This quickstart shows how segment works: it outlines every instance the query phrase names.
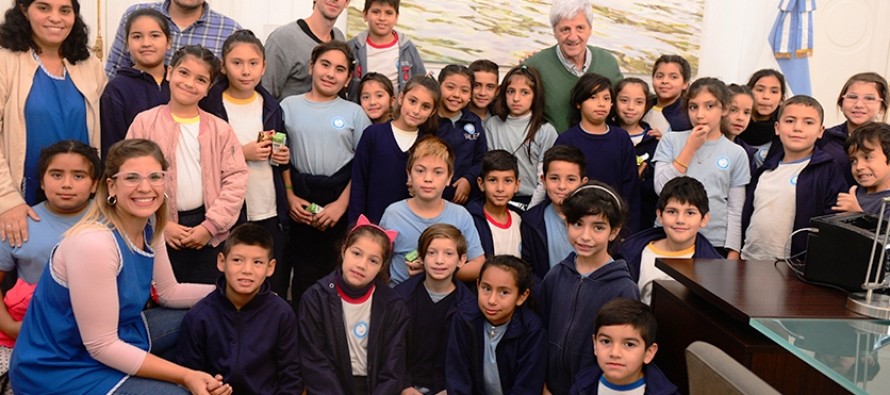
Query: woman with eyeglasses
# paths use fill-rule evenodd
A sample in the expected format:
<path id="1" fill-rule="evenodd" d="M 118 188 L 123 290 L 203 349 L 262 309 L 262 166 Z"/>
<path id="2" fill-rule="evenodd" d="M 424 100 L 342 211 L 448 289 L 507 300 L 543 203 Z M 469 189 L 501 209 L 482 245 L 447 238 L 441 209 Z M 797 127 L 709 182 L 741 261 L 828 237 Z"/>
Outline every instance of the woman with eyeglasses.
<path id="1" fill-rule="evenodd" d="M 221 377 L 179 366 L 155 355 L 165 339 L 157 338 L 177 331 L 184 312 L 166 308 L 188 308 L 214 289 L 212 285 L 180 284 L 176 282 L 167 254 L 162 230 L 167 222 L 166 175 L 168 164 L 157 144 L 147 140 L 133 139 L 119 142 L 112 146 L 105 160 L 105 179 L 100 182 L 93 205 L 80 222 L 70 229 L 55 250 L 35 291 L 19 335 L 9 374 L 15 393 L 116 394 L 202 394 L 225 395 L 233 393 L 231 386 L 223 383 Z M 156 288 L 158 302 L 165 307 L 142 311 L 150 295 L 152 284 Z"/>

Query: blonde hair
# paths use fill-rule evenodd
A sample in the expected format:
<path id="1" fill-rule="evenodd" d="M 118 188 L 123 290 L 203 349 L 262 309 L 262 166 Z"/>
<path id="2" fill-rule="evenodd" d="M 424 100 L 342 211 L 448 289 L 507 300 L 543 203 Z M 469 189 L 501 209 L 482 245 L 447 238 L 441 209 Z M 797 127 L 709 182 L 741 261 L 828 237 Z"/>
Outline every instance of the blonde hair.
<path id="1" fill-rule="evenodd" d="M 169 165 L 157 143 L 143 139 L 129 139 L 120 141 L 111 146 L 105 158 L 104 180 L 100 180 L 93 203 L 83 218 L 63 235 L 68 236 L 87 229 L 114 227 L 118 229 L 122 229 L 123 220 L 116 206 L 108 203 L 109 194 L 108 187 L 108 180 L 112 180 L 113 176 L 118 173 L 123 163 L 130 159 L 149 156 L 158 161 L 164 171 L 168 169 Z M 152 244 L 160 238 L 167 221 L 168 203 L 166 197 L 154 215 L 152 226 L 153 233 L 151 240 L 145 242 Z"/>
<path id="2" fill-rule="evenodd" d="M 427 135 L 417 141 L 410 149 L 406 168 L 409 172 L 416 160 L 427 157 L 433 157 L 445 161 L 448 169 L 449 175 L 453 175 L 454 171 L 454 157 L 448 145 L 441 139 L 435 136 Z"/>

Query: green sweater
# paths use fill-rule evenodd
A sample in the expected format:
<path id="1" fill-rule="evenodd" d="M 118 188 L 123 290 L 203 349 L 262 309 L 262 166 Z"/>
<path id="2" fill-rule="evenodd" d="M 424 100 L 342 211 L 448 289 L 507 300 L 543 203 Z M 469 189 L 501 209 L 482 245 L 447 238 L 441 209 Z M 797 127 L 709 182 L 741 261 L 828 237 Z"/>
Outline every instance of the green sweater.
<path id="1" fill-rule="evenodd" d="M 544 113 L 546 119 L 560 134 L 571 126 L 570 121 L 573 106 L 571 104 L 571 92 L 579 78 L 568 71 L 560 61 L 555 51 L 559 49 L 557 44 L 552 47 L 542 50 L 527 60 L 525 64 L 536 68 L 542 76 L 545 100 Z M 591 64 L 586 73 L 597 73 L 610 79 L 613 85 L 623 78 L 616 59 L 614 55 L 604 49 L 597 47 L 587 46 L 591 54 Z"/>

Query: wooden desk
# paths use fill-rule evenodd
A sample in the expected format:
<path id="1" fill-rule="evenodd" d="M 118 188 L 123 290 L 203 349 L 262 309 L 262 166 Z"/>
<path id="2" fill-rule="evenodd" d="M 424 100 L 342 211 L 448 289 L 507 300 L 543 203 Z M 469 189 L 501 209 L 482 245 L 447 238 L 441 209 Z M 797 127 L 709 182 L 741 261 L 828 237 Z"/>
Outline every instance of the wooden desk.
<path id="1" fill-rule="evenodd" d="M 685 358 L 685 348 L 694 341 L 701 340 L 713 344 L 747 367 L 779 391 L 788 394 L 829 394 L 848 393 L 845 389 L 808 365 L 751 327 L 749 323 L 752 317 L 841 318 L 868 318 L 845 310 L 846 296 L 843 292 L 807 284 L 799 280 L 783 264 L 761 261 L 658 259 L 655 266 L 678 281 L 656 281 L 653 287 L 652 307 L 659 324 L 658 332 L 659 348 L 655 361 L 673 383 L 679 386 L 682 393 L 688 392 Z"/>

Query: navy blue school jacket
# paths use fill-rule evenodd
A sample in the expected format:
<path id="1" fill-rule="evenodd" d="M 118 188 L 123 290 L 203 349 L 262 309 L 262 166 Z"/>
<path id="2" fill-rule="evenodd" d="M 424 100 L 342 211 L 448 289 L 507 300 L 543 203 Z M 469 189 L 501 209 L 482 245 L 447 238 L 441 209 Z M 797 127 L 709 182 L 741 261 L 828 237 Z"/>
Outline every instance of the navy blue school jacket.
<path id="1" fill-rule="evenodd" d="M 343 315 L 342 302 L 335 288 L 333 272 L 316 282 L 302 296 L 299 308 L 299 355 L 305 387 L 309 394 L 335 394 L 354 395 L 352 386 L 353 378 Z M 367 364 L 367 386 L 371 394 L 387 395 L 400 393 L 407 385 L 406 378 L 407 373 L 405 357 L 406 335 L 409 319 L 407 308 L 401 298 L 385 283 L 376 280 L 371 309 L 371 324 L 368 335 Z"/>
<path id="2" fill-rule="evenodd" d="M 823 132 L 823 137 L 818 140 L 815 145 L 831 156 L 836 165 L 842 169 L 842 173 L 849 185 L 854 185 L 856 182 L 852 175 L 852 169 L 851 164 L 847 150 L 846 141 L 849 136 L 847 124 L 848 123 L 844 122 L 840 124 L 827 129 Z"/>
<path id="3" fill-rule="evenodd" d="M 795 192 L 796 211 L 794 215 L 794 230 L 808 227 L 811 217 L 835 213 L 831 208 L 836 202 L 839 193 L 848 191 L 849 185 L 831 155 L 816 146 L 813 152 L 809 163 L 801 172 L 798 177 Z M 746 186 L 746 198 L 742 213 L 742 226 L 743 232 L 748 229 L 754 209 L 753 204 L 755 190 L 764 171 L 776 169 L 784 156 L 783 149 L 777 155 L 767 157 L 766 161 L 752 176 L 751 182 Z M 807 232 L 802 232 L 793 236 L 791 244 L 791 256 L 806 251 L 807 239 Z"/>
<path id="4" fill-rule="evenodd" d="M 649 395 L 678 395 L 680 394 L 677 388 L 654 363 L 643 365 L 643 373 L 645 378 L 646 386 L 644 394 Z M 569 393 L 571 395 L 597 395 L 600 377 L 602 376 L 602 369 L 596 364 L 583 370 L 576 375 L 576 380 Z"/>
<path id="5" fill-rule="evenodd" d="M 530 264 L 537 281 L 543 279 L 550 269 L 548 247 L 547 231 L 544 219 L 545 210 L 551 203 L 550 199 L 546 199 L 539 204 L 534 206 L 523 214 L 520 229 L 522 243 L 521 248 L 521 258 Z"/>
<path id="6" fill-rule="evenodd" d="M 108 150 L 114 143 L 125 139 L 128 130 L 136 115 L 144 111 L 169 102 L 170 98 L 169 84 L 165 77 L 159 86 L 152 75 L 131 67 L 124 67 L 119 69 L 117 74 L 106 86 L 100 99 L 101 155 L 103 159 L 106 155 Z"/>
<path id="7" fill-rule="evenodd" d="M 686 131 L 692 129 L 692 125 L 688 117 L 688 113 L 685 108 L 684 103 L 684 99 L 681 97 L 676 100 L 673 104 L 662 108 L 662 114 L 671 126 L 671 131 Z M 647 108 L 650 108 L 657 104 L 657 98 L 653 97 L 649 102 Z M 667 133 L 669 131 L 660 131 L 663 133 Z"/>
<path id="8" fill-rule="evenodd" d="M 487 140 L 480 118 L 466 107 L 461 112 L 461 116 L 455 124 L 448 119 L 440 119 L 439 125 L 436 136 L 444 140 L 452 151 L 454 158 L 454 174 L 449 184 L 443 192 L 443 198 L 449 201 L 453 201 L 455 190 L 451 185 L 461 178 L 466 178 L 470 185 L 470 192 L 469 199 L 473 199 L 481 195 L 476 181 L 481 173 L 481 166 L 482 156 L 488 151 Z"/>
<path id="9" fill-rule="evenodd" d="M 506 395 L 540 394 L 543 390 L 546 368 L 546 332 L 539 319 L 529 308 L 517 307 L 506 331 L 495 351 L 502 391 Z M 475 303 L 471 309 L 463 309 L 453 318 L 446 357 L 447 394 L 452 395 L 484 395 L 483 367 L 485 330 L 484 325 L 487 321 Z"/>
<path id="10" fill-rule="evenodd" d="M 403 152 L 394 138 L 391 122 L 371 125 L 363 133 L 357 146 L 353 160 L 349 205 L 347 215 L 348 223 L 352 224 L 356 222 L 360 214 L 364 214 L 372 223 L 379 223 L 386 208 L 392 203 L 403 200 L 409 197 L 407 185 L 407 172 L 408 152 Z M 418 138 L 422 136 L 423 132 L 418 132 Z"/>
<path id="11" fill-rule="evenodd" d="M 435 305 L 448 302 L 449 306 L 443 306 L 444 315 L 434 314 L 424 308 L 421 298 L 429 299 L 429 295 L 424 285 L 425 276 L 414 276 L 397 285 L 394 290 L 404 301 L 411 317 L 407 335 L 407 353 L 408 375 L 407 382 L 412 386 L 429 388 L 431 393 L 437 393 L 446 389 L 445 360 L 448 339 L 452 328 L 451 324 L 454 317 L 460 310 L 472 310 L 477 302 L 476 298 L 462 282 L 454 280 L 456 288 L 448 298 L 440 301 Z"/>
<path id="12" fill-rule="evenodd" d="M 657 205 L 658 195 L 655 191 L 654 184 L 654 163 L 652 162 L 659 140 L 653 136 L 647 133 L 652 129 L 648 123 L 641 122 L 644 132 L 642 140 L 634 146 L 634 151 L 638 159 L 646 157 L 642 162 L 647 164 L 641 175 L 638 171 L 640 181 L 639 186 L 639 193 L 640 197 L 639 208 L 639 229 L 644 229 L 652 227 L 655 224 L 656 218 L 655 210 Z"/>
<path id="13" fill-rule="evenodd" d="M 638 171 L 636 164 L 636 153 L 632 142 L 626 131 L 618 127 L 611 127 L 608 133 L 600 135 L 590 134 L 581 129 L 580 125 L 576 125 L 560 134 L 553 145 L 566 145 L 575 147 L 583 152 L 587 160 L 587 167 L 584 174 L 591 180 L 596 180 L 607 184 L 614 188 L 627 204 L 628 219 L 623 228 L 630 232 L 636 231 L 640 225 L 640 183 Z"/>
<path id="14" fill-rule="evenodd" d="M 484 253 L 485 257 L 490 257 L 494 255 L 494 249 L 492 232 L 483 210 L 485 199 L 483 195 L 483 197 L 475 199 L 466 204 L 466 208 L 473 218 L 476 229 L 479 234 L 480 240 Z M 520 214 L 524 214 L 519 209 L 511 205 L 507 205 L 508 210 L 514 211 Z M 510 226 L 517 226 L 515 223 Z"/>
<path id="15" fill-rule="evenodd" d="M 567 394 L 572 385 L 575 375 L 583 369 L 596 364 L 593 348 L 592 338 L 595 326 L 595 319 L 601 307 L 610 300 L 620 297 L 639 300 L 639 290 L 637 285 L 631 278 L 626 263 L 622 260 L 615 260 L 601 267 L 585 278 L 576 270 L 575 261 L 576 254 L 573 252 L 564 260 L 550 270 L 544 278 L 536 301 L 545 327 L 548 333 L 547 370 L 547 386 L 553 394 Z"/>
<path id="16" fill-rule="evenodd" d="M 639 280 L 642 252 L 648 244 L 654 241 L 664 239 L 667 237 L 663 227 L 656 227 L 641 231 L 630 236 L 621 243 L 614 258 L 617 259 L 623 259 L 627 264 L 631 278 L 636 284 Z M 695 240 L 695 250 L 692 258 L 711 259 L 720 259 L 723 257 L 702 234 L 698 233 Z"/>
<path id="17" fill-rule="evenodd" d="M 285 132 L 283 113 L 276 99 L 261 85 L 257 85 L 255 89 L 263 100 L 263 127 L 265 131 L 273 130 L 277 132 Z M 222 93 L 230 86 L 227 79 L 221 77 L 211 88 L 207 96 L 198 103 L 200 108 L 228 122 L 228 116 L 223 101 Z M 275 188 L 274 192 L 276 197 L 277 215 L 278 224 L 281 230 L 288 229 L 289 207 L 282 173 L 290 166 L 281 165 L 273 167 L 274 174 L 273 183 Z"/>
<path id="18" fill-rule="evenodd" d="M 221 374 L 225 382 L 232 385 L 235 394 L 301 394 L 303 389 L 297 352 L 298 348 L 297 321 L 293 310 L 285 300 L 272 293 L 268 282 L 263 283 L 257 295 L 239 310 L 226 297 L 226 280 L 220 275 L 216 290 L 200 301 L 188 312 L 183 320 L 178 340 L 176 357 L 179 364 L 193 369 Z"/>

